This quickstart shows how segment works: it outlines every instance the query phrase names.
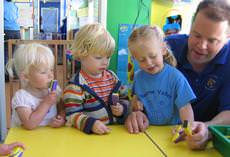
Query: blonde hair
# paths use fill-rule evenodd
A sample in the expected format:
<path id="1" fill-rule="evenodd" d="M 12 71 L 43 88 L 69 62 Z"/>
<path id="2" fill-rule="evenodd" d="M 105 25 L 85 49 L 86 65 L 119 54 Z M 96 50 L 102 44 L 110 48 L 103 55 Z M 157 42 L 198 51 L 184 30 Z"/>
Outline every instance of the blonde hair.
<path id="1" fill-rule="evenodd" d="M 76 58 L 84 57 L 89 55 L 90 54 L 96 54 L 104 56 L 112 56 L 113 53 L 115 48 L 115 42 L 113 38 L 108 31 L 104 28 L 102 24 L 96 23 L 94 24 L 88 24 L 80 28 L 80 30 L 75 34 L 75 38 L 73 42 L 72 48 L 73 56 Z"/>
<path id="2" fill-rule="evenodd" d="M 164 41 L 164 36 L 165 38 L 163 31 L 157 26 L 152 26 L 147 25 L 134 29 L 129 38 L 128 43 L 129 50 L 131 53 L 132 55 L 132 49 L 135 49 L 136 43 L 139 42 L 143 42 L 150 39 L 151 38 L 155 39 L 154 41 L 158 42 L 157 45 L 162 45 L 163 47 L 163 49 L 162 50 L 166 52 L 164 56 L 163 54 L 163 58 L 165 62 L 173 66 L 176 66 L 177 64 L 177 62 L 174 56 L 171 51 L 167 45 Z"/>
<path id="3" fill-rule="evenodd" d="M 54 57 L 53 53 L 49 47 L 36 43 L 32 43 L 30 44 L 25 44 L 19 45 L 15 52 L 14 53 L 13 59 L 9 60 L 9 61 L 6 66 L 6 68 L 11 78 L 12 76 L 13 78 L 13 68 L 15 68 L 15 72 L 19 77 L 22 73 L 27 74 L 29 73 L 29 68 L 32 66 L 38 66 L 42 64 L 44 64 L 48 66 L 46 67 L 53 68 L 54 66 Z M 22 86 L 25 85 L 25 81 L 24 83 L 23 80 L 20 79 Z"/>

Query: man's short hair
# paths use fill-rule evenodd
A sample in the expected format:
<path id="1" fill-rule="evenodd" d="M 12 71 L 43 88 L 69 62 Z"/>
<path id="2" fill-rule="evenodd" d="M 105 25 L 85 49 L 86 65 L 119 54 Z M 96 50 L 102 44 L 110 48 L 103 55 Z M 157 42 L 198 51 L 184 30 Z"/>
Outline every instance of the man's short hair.
<path id="1" fill-rule="evenodd" d="M 230 24 L 230 1 L 228 0 L 204 0 L 200 2 L 195 13 L 194 19 L 195 19 L 198 12 L 202 11 L 206 17 L 210 19 L 218 22 L 223 21 L 228 21 L 229 26 Z"/>

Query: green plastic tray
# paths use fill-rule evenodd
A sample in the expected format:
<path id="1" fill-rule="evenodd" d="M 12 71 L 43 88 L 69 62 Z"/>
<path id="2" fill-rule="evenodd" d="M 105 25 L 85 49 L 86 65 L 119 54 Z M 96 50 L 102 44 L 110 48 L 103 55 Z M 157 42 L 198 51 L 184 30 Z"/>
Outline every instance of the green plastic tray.
<path id="1" fill-rule="evenodd" d="M 225 157 L 230 157 L 230 137 L 229 139 L 230 135 L 230 125 L 218 125 L 214 126 L 209 126 L 209 129 L 213 136 L 213 144 L 216 149 Z"/>

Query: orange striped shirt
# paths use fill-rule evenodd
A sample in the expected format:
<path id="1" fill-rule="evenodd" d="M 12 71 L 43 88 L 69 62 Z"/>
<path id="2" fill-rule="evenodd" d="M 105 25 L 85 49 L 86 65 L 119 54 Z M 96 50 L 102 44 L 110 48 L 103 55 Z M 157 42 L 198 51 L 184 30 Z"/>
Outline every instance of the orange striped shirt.
<path id="1" fill-rule="evenodd" d="M 98 78 L 94 78 L 90 76 L 83 71 L 81 70 L 80 72 L 83 76 L 87 82 L 89 87 L 101 98 L 107 103 L 108 102 L 109 94 L 111 94 L 113 88 L 114 88 L 116 81 L 114 77 L 111 73 L 107 71 L 103 71 L 102 76 L 103 77 Z"/>

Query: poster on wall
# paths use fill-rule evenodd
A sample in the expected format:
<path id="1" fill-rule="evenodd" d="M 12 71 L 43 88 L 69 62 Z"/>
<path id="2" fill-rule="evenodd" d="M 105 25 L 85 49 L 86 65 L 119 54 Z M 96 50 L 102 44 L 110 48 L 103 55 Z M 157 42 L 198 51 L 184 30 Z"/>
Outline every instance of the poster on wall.
<path id="1" fill-rule="evenodd" d="M 201 0 L 164 0 L 166 1 L 158 0 L 154 0 L 153 2 L 152 0 L 151 17 L 151 24 L 155 24 L 161 27 L 167 36 L 168 35 L 176 33 L 181 33 L 181 34 L 185 33 L 189 33 L 190 28 L 195 11 L 198 5 Z"/>
<path id="2" fill-rule="evenodd" d="M 58 32 L 58 8 L 41 8 L 42 23 L 41 28 L 43 30 L 45 31 L 43 32 Z"/>
<path id="3" fill-rule="evenodd" d="M 130 99 L 131 97 L 131 91 L 133 82 L 134 74 L 135 71 L 138 70 L 138 65 L 136 61 L 130 56 L 128 49 L 128 39 L 133 29 L 142 25 L 135 25 L 135 26 L 132 24 L 121 24 L 119 25 L 118 44 L 118 50 L 117 69 L 117 75 L 120 80 L 122 83 L 122 91 L 121 95 L 124 95 L 129 97 Z"/>
<path id="4" fill-rule="evenodd" d="M 16 22 L 18 22 L 20 26 L 27 28 L 29 27 L 33 27 L 33 8 L 32 3 L 28 2 L 29 3 L 22 2 L 24 3 L 14 3 L 17 5 L 19 14 L 18 21 Z"/>

